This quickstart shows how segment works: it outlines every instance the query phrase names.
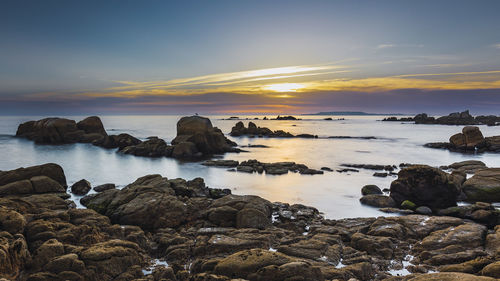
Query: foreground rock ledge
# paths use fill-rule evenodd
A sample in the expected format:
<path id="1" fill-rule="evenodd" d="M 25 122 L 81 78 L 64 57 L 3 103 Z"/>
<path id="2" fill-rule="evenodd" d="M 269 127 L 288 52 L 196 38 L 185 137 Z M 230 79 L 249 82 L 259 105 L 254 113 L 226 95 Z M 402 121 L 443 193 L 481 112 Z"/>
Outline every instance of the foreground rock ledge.
<path id="1" fill-rule="evenodd" d="M 181 179 L 168 179 L 158 175 L 143 176 L 121 190 L 110 189 L 84 197 L 81 201 L 90 209 L 75 209 L 60 181 L 63 175 L 43 172 L 46 166 L 10 171 L 0 173 L 2 195 L 0 199 L 0 277 L 9 280 L 225 280 L 347 280 L 354 278 L 361 280 L 492 280 L 499 278 L 500 226 L 489 229 L 485 226 L 458 218 L 415 215 L 396 217 L 362 218 L 331 220 L 322 218 L 314 207 L 270 202 L 257 196 L 232 195 L 226 190 L 207 188 L 201 178 L 188 181 Z M 392 276 L 389 272 L 406 272 L 415 272 L 403 277 Z M 441 273 L 424 274 L 430 271 Z"/>

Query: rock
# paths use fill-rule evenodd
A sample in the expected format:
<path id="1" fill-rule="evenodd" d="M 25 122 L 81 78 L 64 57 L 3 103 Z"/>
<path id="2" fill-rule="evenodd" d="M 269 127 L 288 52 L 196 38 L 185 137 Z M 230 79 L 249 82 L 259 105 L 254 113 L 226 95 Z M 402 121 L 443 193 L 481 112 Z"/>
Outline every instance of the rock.
<path id="1" fill-rule="evenodd" d="M 464 273 L 448 272 L 439 272 L 441 273 L 423 274 L 414 274 L 406 276 L 401 280 L 408 281 L 492 281 L 496 279 L 480 276 L 469 274 Z"/>
<path id="2" fill-rule="evenodd" d="M 478 127 L 474 126 L 467 126 L 462 129 L 462 132 L 465 138 L 465 142 L 468 149 L 471 149 L 477 146 L 482 142 L 484 141 L 484 138 L 481 132 Z"/>
<path id="3" fill-rule="evenodd" d="M 395 202 L 391 197 L 383 195 L 373 194 L 369 194 L 371 195 L 366 195 L 360 198 L 360 202 L 363 204 L 376 207 L 392 207 L 397 206 Z"/>
<path id="4" fill-rule="evenodd" d="M 326 171 L 333 172 L 333 169 L 332 169 L 328 167 L 321 167 L 320 170 Z"/>
<path id="5" fill-rule="evenodd" d="M 148 139 L 148 140 L 132 146 L 127 146 L 119 151 L 125 154 L 130 154 L 138 156 L 155 157 L 171 156 L 167 154 L 169 154 L 170 150 L 168 146 L 165 141 L 156 137 L 152 137 Z"/>
<path id="6" fill-rule="evenodd" d="M 500 201 L 500 168 L 488 168 L 477 171 L 472 177 L 465 181 L 462 188 L 467 197 L 468 201 L 498 202 Z"/>
<path id="7" fill-rule="evenodd" d="M 383 173 L 377 172 L 373 174 L 373 176 L 378 177 L 387 177 L 388 175 L 388 173 Z"/>
<path id="8" fill-rule="evenodd" d="M 500 261 L 496 261 L 496 262 L 490 264 L 484 267 L 481 272 L 482 275 L 496 278 L 500 278 Z"/>
<path id="9" fill-rule="evenodd" d="M 291 133 L 282 131 L 282 130 L 273 131 L 266 127 L 257 127 L 253 122 L 249 122 L 247 129 L 244 125 L 240 120 L 232 129 L 230 135 L 235 137 L 240 136 L 255 136 L 278 137 L 284 137 L 286 138 L 291 137 L 295 137 Z M 313 135 L 311 135 L 305 134 L 304 137 L 309 137 Z"/>
<path id="10" fill-rule="evenodd" d="M 484 162 L 476 160 L 468 160 L 466 161 L 456 162 L 446 167 L 452 169 L 455 171 L 467 173 L 474 173 L 478 170 L 482 169 L 487 168 Z"/>
<path id="11" fill-rule="evenodd" d="M 208 160 L 204 162 L 203 161 L 202 165 L 207 166 L 228 167 L 237 167 L 239 164 L 239 162 L 235 160 Z"/>
<path id="12" fill-rule="evenodd" d="M 14 210 L 3 207 L 0 207 L 0 225 L 1 229 L 8 232 L 13 235 L 19 233 L 23 233 L 26 225 L 27 223 L 25 217 L 16 211 Z"/>
<path id="13" fill-rule="evenodd" d="M 102 140 L 102 141 L 93 142 L 94 145 L 100 146 L 106 148 L 119 148 L 120 150 L 126 147 L 138 145 L 138 144 L 142 142 L 138 139 L 128 134 L 124 133 L 117 135 L 110 135 Z"/>
<path id="14" fill-rule="evenodd" d="M 432 210 L 429 207 L 425 206 L 419 206 L 421 207 L 417 207 L 415 210 L 416 213 L 424 215 L 430 215 L 432 214 Z"/>
<path id="15" fill-rule="evenodd" d="M 93 268 L 94 274 L 99 274 L 105 280 L 114 280 L 119 276 L 126 272 L 128 272 L 132 278 L 142 277 L 142 273 L 132 271 L 131 268 L 135 265 L 141 266 L 141 265 L 145 264 L 144 257 L 141 255 L 139 247 L 135 243 L 121 240 L 110 240 L 105 242 L 99 243 L 81 252 L 80 257 L 87 267 Z"/>
<path id="16" fill-rule="evenodd" d="M 416 203 L 414 203 L 409 200 L 405 200 L 401 203 L 400 207 L 404 209 L 408 209 L 412 210 L 416 209 L 417 206 L 414 204 Z"/>
<path id="17" fill-rule="evenodd" d="M 101 121 L 99 117 L 95 116 L 90 116 L 92 117 L 88 117 L 81 121 L 77 123 L 77 127 L 79 130 L 83 130 L 86 134 L 98 134 L 100 135 L 107 136 L 107 134 Z"/>
<path id="18" fill-rule="evenodd" d="M 254 228 L 263 229 L 270 226 L 270 219 L 268 215 L 261 211 L 257 209 L 251 208 L 244 208 L 237 213 L 236 220 L 236 227 L 241 228 Z"/>
<path id="19" fill-rule="evenodd" d="M 318 174 L 324 174 L 324 172 L 320 170 L 318 170 L 307 168 L 308 169 L 303 169 L 298 172 L 301 174 L 313 175 Z"/>
<path id="20" fill-rule="evenodd" d="M 58 274 L 64 271 L 81 272 L 85 270 L 85 266 L 84 262 L 79 259 L 77 254 L 71 253 L 73 254 L 68 254 L 56 257 L 49 262 L 44 266 L 44 269 L 52 273 Z"/>
<path id="21" fill-rule="evenodd" d="M 75 183 L 71 186 L 71 191 L 73 194 L 80 195 L 84 195 L 88 193 L 91 189 L 91 185 L 87 180 L 83 179 Z"/>
<path id="22" fill-rule="evenodd" d="M 49 144 L 53 144 L 74 143 L 79 141 L 85 133 L 83 130 L 79 130 L 75 121 L 62 118 L 46 118 L 36 121 L 31 121 L 21 124 L 16 132 L 16 136 L 23 137 L 33 140 L 37 143 Z"/>
<path id="23" fill-rule="evenodd" d="M 223 259 L 218 262 L 214 269 L 214 273 L 234 278 L 242 278 L 247 279 L 249 275 L 256 272 L 260 269 L 271 265 L 280 266 L 294 261 L 294 259 L 283 254 L 262 249 L 253 249 L 238 252 Z"/>
<path id="24" fill-rule="evenodd" d="M 299 119 L 293 116 L 278 116 L 273 120 L 302 120 L 300 119 Z"/>
<path id="25" fill-rule="evenodd" d="M 17 181 L 29 179 L 36 176 L 45 176 L 50 178 L 56 181 L 65 188 L 67 186 L 66 179 L 63 169 L 59 165 L 52 163 L 47 164 L 39 165 L 26 168 L 19 168 L 14 170 L 8 171 L 0 171 L 0 186 Z"/>
<path id="26" fill-rule="evenodd" d="M 362 187 L 361 191 L 362 195 L 379 194 L 383 194 L 382 190 L 377 186 L 375 185 L 366 185 Z"/>
<path id="27" fill-rule="evenodd" d="M 439 169 L 424 165 L 416 165 L 402 169 L 398 174 L 398 179 L 391 183 L 390 191 L 390 195 L 399 206 L 405 200 L 410 200 L 418 206 L 427 206 L 431 208 L 444 208 L 452 206 L 456 206 L 456 202 L 457 198 L 460 193 L 460 187 L 453 181 L 452 177 Z"/>
<path id="28" fill-rule="evenodd" d="M 355 233 L 351 238 L 351 246 L 359 250 L 365 251 L 370 254 L 379 255 L 389 260 L 393 255 L 394 250 L 395 246 L 389 238 L 385 237 L 380 237 L 362 234 L 363 233 Z"/>
<path id="29" fill-rule="evenodd" d="M 191 142 L 180 142 L 175 145 L 173 150 L 172 153 L 172 157 L 180 159 L 185 158 L 191 158 L 199 156 L 201 156 L 197 149 L 195 144 Z"/>
<path id="30" fill-rule="evenodd" d="M 173 146 L 183 142 L 190 142 L 194 144 L 199 152 L 207 155 L 212 154 L 234 151 L 231 147 L 237 145 L 225 137 L 223 133 L 217 128 L 212 126 L 211 121 L 207 118 L 196 116 L 191 116 L 189 117 L 182 117 L 177 124 L 177 136 L 172 142 Z"/>
<path id="31" fill-rule="evenodd" d="M 274 265 L 267 266 L 260 269 L 255 273 L 250 275 L 249 277 L 251 280 L 262 281 L 273 281 L 292 280 L 303 281 L 324 280 L 321 270 L 317 267 L 315 267 L 309 263 L 305 262 L 298 262 L 291 262 L 280 266 Z"/>
<path id="32" fill-rule="evenodd" d="M 465 110 L 467 111 L 451 113 L 447 116 L 443 116 L 436 119 L 436 123 L 438 124 L 449 125 L 471 125 L 478 124 L 472 115 L 470 115 L 469 110 Z"/>
<path id="33" fill-rule="evenodd" d="M 117 188 L 116 187 L 114 183 L 106 183 L 108 184 L 104 184 L 96 186 L 92 189 L 94 189 L 94 191 L 98 192 L 102 192 L 106 190 L 113 189 Z"/>

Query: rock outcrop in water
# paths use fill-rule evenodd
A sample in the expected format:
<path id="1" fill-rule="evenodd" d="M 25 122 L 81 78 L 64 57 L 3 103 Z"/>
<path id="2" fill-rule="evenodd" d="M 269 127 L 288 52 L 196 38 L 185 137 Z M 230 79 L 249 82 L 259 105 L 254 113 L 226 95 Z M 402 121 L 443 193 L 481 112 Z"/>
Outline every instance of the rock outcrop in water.
<path id="1" fill-rule="evenodd" d="M 27 168 L 31 173 L 3 172 L 17 177 L 4 177 L 0 190 L 7 186 L 21 186 L 27 181 L 33 185 L 43 177 L 47 178 L 42 189 L 34 190 L 8 188 L 10 194 L 0 197 L 0 277 L 12 280 L 171 280 L 179 281 L 198 280 L 230 281 L 239 278 L 252 281 L 311 280 L 347 280 L 354 278 L 361 280 L 491 280 L 500 277 L 498 268 L 500 253 L 500 227 L 490 228 L 457 217 L 412 215 L 407 216 L 332 220 L 322 218 L 316 209 L 298 204 L 273 203 L 256 196 L 229 195 L 227 191 L 207 188 L 201 178 L 188 181 L 180 179 L 169 179 L 156 175 L 143 176 L 121 190 L 111 189 L 87 196 L 80 201 L 90 209 L 75 209 L 60 183 L 61 174 L 52 179 L 45 175 L 34 173 L 41 168 Z M 398 272 L 411 274 L 403 277 L 391 276 Z M 429 271 L 438 271 L 442 273 L 422 274 Z"/>
<path id="2" fill-rule="evenodd" d="M 462 129 L 462 133 L 458 133 L 450 137 L 449 142 L 443 142 L 429 143 L 425 144 L 426 147 L 433 148 L 446 149 L 451 151 L 468 153 L 466 152 L 491 152 L 500 153 L 500 136 L 484 137 L 479 128 L 475 126 L 467 126 Z"/>
<path id="3" fill-rule="evenodd" d="M 395 121 L 406 122 L 413 121 L 417 124 L 430 124 L 453 125 L 483 125 L 494 126 L 500 123 L 500 116 L 496 116 L 492 115 L 484 116 L 483 115 L 474 117 L 469 112 L 469 110 L 465 110 L 467 111 L 451 113 L 449 115 L 436 118 L 428 116 L 426 113 L 417 114 L 414 118 L 408 117 L 401 118 L 393 117 L 384 118 L 382 121 Z"/>
<path id="4" fill-rule="evenodd" d="M 318 135 L 306 134 L 302 134 L 294 135 L 288 132 L 281 130 L 272 131 L 272 130 L 266 127 L 258 127 L 254 122 L 249 122 L 248 128 L 244 126 L 243 122 L 239 121 L 231 130 L 230 135 L 235 137 L 242 136 L 248 136 L 252 137 L 256 136 L 260 137 L 283 138 L 291 138 L 295 137 L 300 138 L 318 138 Z"/>
<path id="5" fill-rule="evenodd" d="M 33 140 L 37 143 L 46 144 L 58 144 L 82 142 L 89 142 L 103 140 L 107 135 L 103 129 L 103 125 L 98 117 L 93 116 L 79 122 L 78 124 L 73 120 L 62 118 L 47 118 L 36 121 L 30 121 L 20 124 L 16 133 L 16 136 L 23 137 Z"/>
<path id="6" fill-rule="evenodd" d="M 37 121 L 30 121 L 19 125 L 16 136 L 27 138 L 41 144 L 87 143 L 91 143 L 97 146 L 108 148 L 117 148 L 122 153 L 148 157 L 196 158 L 208 155 L 229 152 L 239 152 L 240 150 L 233 147 L 237 145 L 225 137 L 223 133 L 217 128 L 212 126 L 211 121 L 207 118 L 196 116 L 184 117 L 179 120 L 177 124 L 177 137 L 172 141 L 172 145 L 168 145 L 165 141 L 156 137 L 151 137 L 144 142 L 128 134 L 124 133 L 117 135 L 108 135 L 105 130 L 100 118 L 96 116 L 91 116 L 77 123 L 73 120 L 61 118 L 48 118 Z"/>
<path id="7" fill-rule="evenodd" d="M 316 174 L 321 174 L 325 173 L 321 170 L 317 170 L 309 168 L 306 165 L 293 162 L 283 162 L 265 163 L 253 159 L 245 161 L 240 162 L 233 160 L 208 160 L 202 163 L 202 165 L 215 167 L 236 168 L 230 171 L 235 171 L 249 173 L 257 173 L 261 174 L 264 172 L 271 175 L 279 175 L 286 174 L 290 171 L 291 172 L 297 172 L 301 174 L 313 175 Z"/>

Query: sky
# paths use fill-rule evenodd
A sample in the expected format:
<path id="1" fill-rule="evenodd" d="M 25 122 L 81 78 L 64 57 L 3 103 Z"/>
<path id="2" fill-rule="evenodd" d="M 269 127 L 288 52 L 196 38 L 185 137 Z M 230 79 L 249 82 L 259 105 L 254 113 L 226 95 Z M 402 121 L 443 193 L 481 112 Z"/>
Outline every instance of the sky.
<path id="1" fill-rule="evenodd" d="M 111 114 L 267 114 L 295 114 L 325 111 L 362 111 L 376 113 L 421 113 L 441 114 L 469 109 L 476 114 L 500 114 L 500 0 L 467 1 L 423 0 L 340 1 L 245 1 L 141 1 L 3 0 L 0 5 L 0 115 Z"/>

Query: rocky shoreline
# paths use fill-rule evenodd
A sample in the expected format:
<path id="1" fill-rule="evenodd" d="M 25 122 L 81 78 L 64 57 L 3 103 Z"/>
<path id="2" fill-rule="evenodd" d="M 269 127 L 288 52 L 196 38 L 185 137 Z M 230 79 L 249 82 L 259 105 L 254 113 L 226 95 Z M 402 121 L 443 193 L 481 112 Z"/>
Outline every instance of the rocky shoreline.
<path id="1" fill-rule="evenodd" d="M 79 201 L 89 209 L 76 209 L 66 190 L 67 182 L 62 168 L 55 164 L 44 165 L 0 172 L 0 278 L 12 280 L 215 280 L 290 280 L 424 280 L 493 280 L 500 277 L 500 226 L 486 225 L 462 218 L 447 216 L 410 215 L 395 217 L 361 218 L 334 220 L 324 219 L 316 209 L 298 204 L 273 203 L 257 196 L 232 195 L 229 190 L 213 189 L 206 186 L 200 177 L 192 180 L 168 179 L 159 175 L 144 176 L 120 190 L 111 185 L 96 193 L 85 196 Z M 415 175 L 409 167 L 400 171 Z M 404 175 L 397 179 L 411 184 Z"/>
<path id="2" fill-rule="evenodd" d="M 450 114 L 446 116 L 442 116 L 437 118 L 429 116 L 425 113 L 418 114 L 413 117 L 408 117 L 398 118 L 394 116 L 392 117 L 385 118 L 381 121 L 402 122 L 413 122 L 416 124 L 428 124 L 451 125 L 482 125 L 495 126 L 500 124 L 500 116 L 490 115 L 482 115 L 474 117 L 469 112 L 469 110 L 465 110 L 467 111 L 450 113 Z"/>

